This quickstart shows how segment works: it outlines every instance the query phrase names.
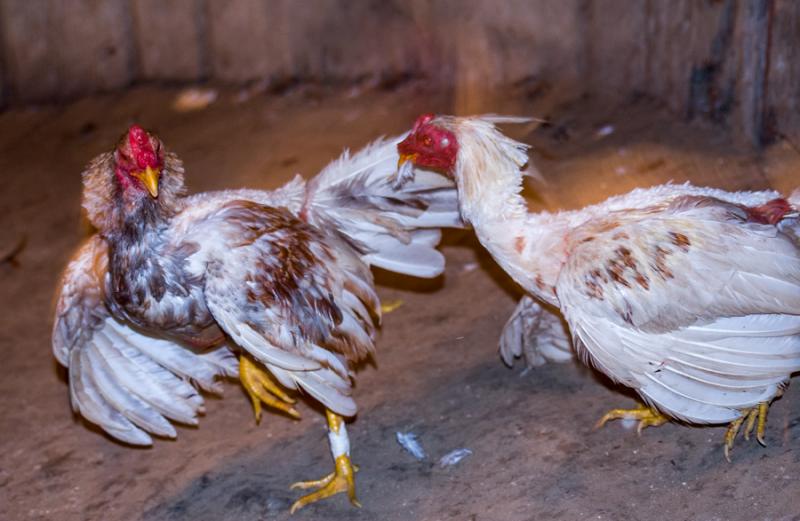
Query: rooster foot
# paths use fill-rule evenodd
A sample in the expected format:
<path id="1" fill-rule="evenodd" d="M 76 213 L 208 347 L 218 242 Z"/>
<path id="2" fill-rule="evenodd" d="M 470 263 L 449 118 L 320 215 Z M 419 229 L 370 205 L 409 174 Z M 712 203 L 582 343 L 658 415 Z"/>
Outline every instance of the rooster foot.
<path id="1" fill-rule="evenodd" d="M 637 432 L 640 436 L 643 429 L 650 426 L 659 426 L 669 421 L 669 418 L 663 415 L 654 409 L 640 404 L 636 409 L 613 409 L 606 413 L 597 423 L 595 428 L 599 428 L 605 425 L 608 421 L 618 419 L 629 419 L 638 420 Z"/>
<path id="2" fill-rule="evenodd" d="M 278 409 L 296 419 L 300 419 L 300 415 L 293 406 L 295 400 L 288 396 L 273 380 L 270 374 L 264 369 L 249 359 L 246 355 L 241 355 L 240 360 L 240 380 L 251 400 L 256 421 L 260 422 L 262 410 L 261 406 L 262 402 L 268 406 Z"/>
<path id="3" fill-rule="evenodd" d="M 342 492 L 347 492 L 349 498 L 352 504 L 357 507 L 361 507 L 360 503 L 357 499 L 355 493 L 355 485 L 354 476 L 359 467 L 353 465 L 348 456 L 343 455 L 336 459 L 335 471 L 320 480 L 303 481 L 292 484 L 291 489 L 304 489 L 317 488 L 317 490 L 298 499 L 292 506 L 290 512 L 292 513 L 309 504 L 329 497 Z"/>
<path id="4" fill-rule="evenodd" d="M 329 497 L 339 493 L 346 492 L 352 504 L 357 507 L 362 507 L 356 497 L 354 477 L 359 468 L 352 464 L 349 455 L 349 441 L 344 423 L 341 417 L 326 409 L 326 415 L 329 428 L 329 439 L 332 453 L 335 463 L 335 468 L 333 472 L 321 479 L 294 483 L 290 488 L 295 489 L 307 489 L 316 488 L 317 490 L 296 500 L 289 511 L 292 513 L 309 504 Z"/>
<path id="5" fill-rule="evenodd" d="M 730 451 L 733 447 L 735 439 L 743 424 L 745 424 L 744 433 L 745 440 L 749 440 L 755 426 L 756 441 L 763 446 L 766 446 L 764 439 L 767 415 L 769 404 L 766 402 L 761 402 L 757 406 L 750 408 L 741 410 L 741 416 L 729 424 L 724 439 L 724 454 L 727 461 L 731 462 L 730 455 Z"/>

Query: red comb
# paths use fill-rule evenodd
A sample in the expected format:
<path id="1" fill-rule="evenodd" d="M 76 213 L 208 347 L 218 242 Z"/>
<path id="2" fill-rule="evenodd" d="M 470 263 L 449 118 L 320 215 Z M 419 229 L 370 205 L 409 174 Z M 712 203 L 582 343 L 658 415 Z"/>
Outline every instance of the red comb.
<path id="1" fill-rule="evenodd" d="M 427 113 L 418 117 L 418 118 L 415 122 L 413 127 L 412 132 L 416 132 L 420 127 L 428 123 L 433 119 L 434 119 L 435 115 L 431 113 Z"/>
<path id="2" fill-rule="evenodd" d="M 158 158 L 151 144 L 148 133 L 141 127 L 137 125 L 132 125 L 129 130 L 128 135 L 128 140 L 133 157 L 136 162 L 138 167 L 143 169 L 148 166 L 153 167 L 158 166 Z"/>

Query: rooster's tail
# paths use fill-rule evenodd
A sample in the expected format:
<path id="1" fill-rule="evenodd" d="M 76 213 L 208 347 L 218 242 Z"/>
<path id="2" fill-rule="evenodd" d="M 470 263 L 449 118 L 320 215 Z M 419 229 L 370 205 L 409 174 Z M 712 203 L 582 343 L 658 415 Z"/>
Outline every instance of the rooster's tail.
<path id="1" fill-rule="evenodd" d="M 787 199 L 792 208 L 790 209 L 788 214 L 778 223 L 778 228 L 784 233 L 793 238 L 798 246 L 800 246 L 800 188 L 797 188 L 791 193 Z"/>
<path id="2" fill-rule="evenodd" d="M 379 139 L 353 155 L 346 151 L 308 183 L 303 214 L 307 221 L 329 231 L 334 231 L 359 252 L 365 263 L 395 272 L 420 277 L 435 277 L 444 270 L 444 257 L 435 249 L 441 238 L 440 227 L 463 227 L 458 210 L 456 189 L 452 182 L 439 174 L 427 171 L 417 171 L 414 180 L 397 189 L 391 185 L 399 157 L 396 146 L 404 136 L 391 139 Z"/>

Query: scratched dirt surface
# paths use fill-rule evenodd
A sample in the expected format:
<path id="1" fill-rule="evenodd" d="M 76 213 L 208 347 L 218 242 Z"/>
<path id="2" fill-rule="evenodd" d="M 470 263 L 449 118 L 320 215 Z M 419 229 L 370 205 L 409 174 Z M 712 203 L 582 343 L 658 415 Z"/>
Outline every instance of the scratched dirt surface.
<path id="1" fill-rule="evenodd" d="M 160 440 L 150 449 L 135 449 L 115 442 L 70 413 L 65 376 L 50 354 L 51 299 L 60 270 L 87 230 L 81 222 L 79 172 L 91 157 L 110 148 L 130 123 L 137 122 L 156 131 L 186 162 L 189 189 L 196 191 L 243 186 L 273 188 L 298 172 L 309 177 L 345 147 L 358 147 L 379 135 L 403 131 L 421 111 L 452 111 L 451 96 L 434 94 L 414 83 L 387 89 L 331 89 L 304 87 L 249 97 L 222 89 L 218 101 L 203 110 L 181 113 L 170 107 L 178 90 L 150 87 L 86 99 L 67 106 L 17 109 L 0 114 L 0 368 L 0 520 L 198 520 L 576 520 L 800 520 L 800 393 L 793 387 L 770 410 L 766 448 L 739 439 L 730 465 L 722 458 L 722 428 L 692 428 L 675 424 L 646 430 L 641 437 L 618 422 L 596 431 L 592 426 L 608 408 L 634 405 L 633 399 L 575 362 L 524 371 L 521 362 L 509 370 L 498 359 L 495 343 L 519 293 L 466 231 L 448 233 L 443 248 L 449 262 L 445 276 L 429 282 L 378 275 L 380 297 L 404 303 L 384 318 L 376 362 L 359 370 L 356 393 L 361 413 L 349 426 L 361 509 L 352 508 L 344 495 L 307 507 L 290 518 L 288 507 L 299 494 L 287 488 L 294 481 L 321 477 L 332 469 L 322 415 L 310 401 L 300 404 L 301 422 L 270 413 L 256 426 L 247 399 L 235 381 L 226 386 L 224 398 L 208 397 L 206 414 L 197 428 L 180 427 L 177 440 Z M 724 127 L 687 121 L 642 98 L 612 107 L 591 99 L 561 99 L 524 87 L 480 103 L 480 110 L 547 116 L 551 124 L 507 129 L 511 135 L 535 145 L 531 157 L 542 173 L 527 186 L 532 208 L 571 208 L 598 201 L 610 195 L 659 182 L 691 180 L 729 189 L 774 187 L 787 192 L 800 184 L 800 155 L 795 144 L 780 140 L 759 154 L 735 144 Z M 428 457 L 418 462 L 394 441 L 397 431 L 416 433 Z M 444 469 L 437 460 L 459 447 L 473 452 L 458 464 Z"/>

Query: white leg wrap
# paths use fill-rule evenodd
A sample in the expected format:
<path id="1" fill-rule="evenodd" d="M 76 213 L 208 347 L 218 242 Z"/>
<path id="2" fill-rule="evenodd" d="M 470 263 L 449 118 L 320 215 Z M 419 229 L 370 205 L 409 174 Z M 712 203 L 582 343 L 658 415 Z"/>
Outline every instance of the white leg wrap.
<path id="1" fill-rule="evenodd" d="M 344 421 L 341 421 L 338 433 L 329 429 L 328 436 L 332 455 L 334 460 L 343 455 L 349 456 L 350 447 L 348 435 Z"/>

